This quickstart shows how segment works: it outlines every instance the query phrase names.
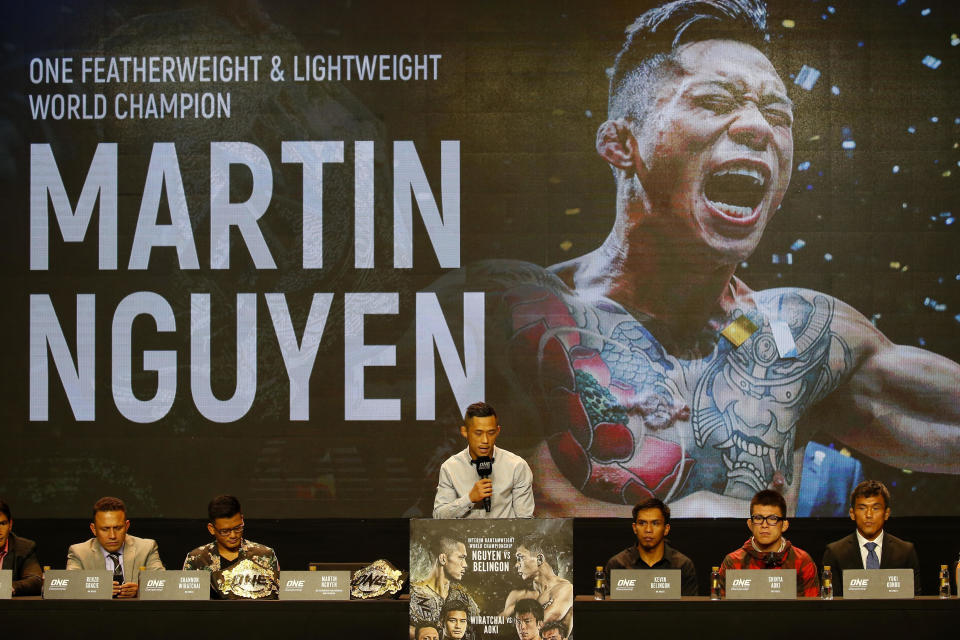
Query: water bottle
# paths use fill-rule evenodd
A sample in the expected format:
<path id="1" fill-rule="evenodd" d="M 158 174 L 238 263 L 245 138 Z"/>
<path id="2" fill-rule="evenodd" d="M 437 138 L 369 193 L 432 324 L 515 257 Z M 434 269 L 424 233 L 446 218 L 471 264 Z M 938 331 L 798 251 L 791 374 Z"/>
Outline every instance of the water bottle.
<path id="1" fill-rule="evenodd" d="M 603 566 L 597 566 L 595 572 L 595 577 L 594 600 L 604 600 L 605 596 L 606 580 L 604 568 Z"/>
<path id="2" fill-rule="evenodd" d="M 825 565 L 822 572 L 821 579 L 820 597 L 824 600 L 833 600 L 832 570 L 830 565 Z"/>
<path id="3" fill-rule="evenodd" d="M 939 598 L 950 598 L 950 585 L 948 565 L 941 565 L 939 576 Z"/>
<path id="4" fill-rule="evenodd" d="M 721 600 L 720 575 L 719 566 L 713 566 L 711 571 L 710 584 L 710 600 Z"/>

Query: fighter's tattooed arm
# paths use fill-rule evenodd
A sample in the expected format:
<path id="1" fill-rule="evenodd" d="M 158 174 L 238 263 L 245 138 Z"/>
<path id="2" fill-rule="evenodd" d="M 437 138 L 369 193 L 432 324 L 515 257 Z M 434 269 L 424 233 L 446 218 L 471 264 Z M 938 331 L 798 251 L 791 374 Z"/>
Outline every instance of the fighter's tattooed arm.
<path id="1" fill-rule="evenodd" d="M 845 417 L 833 421 L 831 430 L 838 439 L 865 454 L 891 465 L 919 471 L 941 473 L 960 473 L 960 365 L 929 351 L 892 343 L 865 318 L 851 307 L 838 302 L 835 325 L 852 340 L 859 358 L 849 380 L 829 401 L 831 411 Z"/>

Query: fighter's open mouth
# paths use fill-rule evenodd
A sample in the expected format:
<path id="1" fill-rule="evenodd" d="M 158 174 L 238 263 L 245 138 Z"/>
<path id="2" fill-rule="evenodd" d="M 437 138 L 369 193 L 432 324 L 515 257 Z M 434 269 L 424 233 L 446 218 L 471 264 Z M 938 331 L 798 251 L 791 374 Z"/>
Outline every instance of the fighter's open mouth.
<path id="1" fill-rule="evenodd" d="M 757 167 L 738 164 L 724 167 L 713 173 L 707 178 L 704 189 L 704 195 L 712 206 L 725 216 L 734 220 L 748 220 L 752 215 L 765 196 L 767 177 Z"/>

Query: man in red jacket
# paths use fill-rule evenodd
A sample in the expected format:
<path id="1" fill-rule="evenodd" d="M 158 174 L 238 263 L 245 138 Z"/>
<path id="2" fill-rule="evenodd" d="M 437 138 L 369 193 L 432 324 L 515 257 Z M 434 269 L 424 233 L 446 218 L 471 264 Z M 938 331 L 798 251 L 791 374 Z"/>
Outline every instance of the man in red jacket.
<path id="1" fill-rule="evenodd" d="M 725 596 L 725 579 L 727 570 L 754 569 L 795 569 L 797 576 L 797 595 L 803 597 L 817 597 L 819 593 L 819 582 L 817 568 L 808 553 L 790 543 L 782 534 L 788 529 L 789 522 L 786 518 L 786 502 L 782 495 L 772 490 L 764 490 L 757 493 L 752 499 L 750 505 L 750 517 L 746 524 L 753 534 L 741 548 L 728 554 L 724 559 L 720 569 L 721 594 Z"/>

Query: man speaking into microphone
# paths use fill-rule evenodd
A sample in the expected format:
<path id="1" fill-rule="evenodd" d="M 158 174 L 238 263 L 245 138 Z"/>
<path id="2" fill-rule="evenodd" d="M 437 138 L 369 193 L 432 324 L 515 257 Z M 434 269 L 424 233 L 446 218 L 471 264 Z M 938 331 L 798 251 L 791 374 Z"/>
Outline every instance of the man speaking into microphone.
<path id="1" fill-rule="evenodd" d="M 447 459 L 441 467 L 432 517 L 439 519 L 466 518 L 532 518 L 534 510 L 531 470 L 525 459 L 494 445 L 501 429 L 495 410 L 485 402 L 476 402 L 467 408 L 460 432 L 467 441 L 467 448 Z"/>

